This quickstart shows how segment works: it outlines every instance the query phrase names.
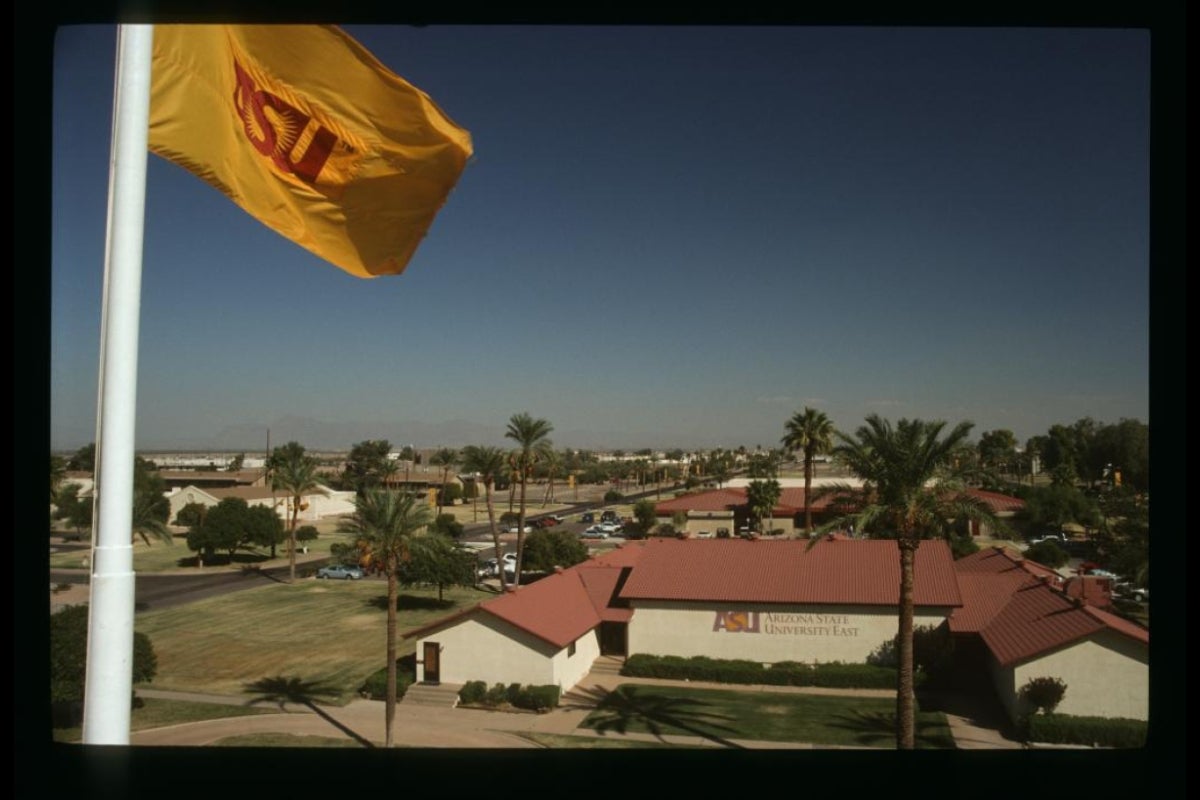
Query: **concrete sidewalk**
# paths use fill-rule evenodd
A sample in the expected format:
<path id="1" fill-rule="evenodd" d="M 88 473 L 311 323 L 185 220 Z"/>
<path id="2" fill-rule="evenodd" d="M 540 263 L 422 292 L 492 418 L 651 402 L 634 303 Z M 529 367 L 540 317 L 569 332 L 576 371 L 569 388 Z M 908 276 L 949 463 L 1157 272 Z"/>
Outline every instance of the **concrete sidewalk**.
<path id="1" fill-rule="evenodd" d="M 675 681 L 623 677 L 613 672 L 595 670 L 564 696 L 559 707 L 547 713 L 519 713 L 398 703 L 394 724 L 394 739 L 397 747 L 443 748 L 536 748 L 542 746 L 521 734 L 551 734 L 659 742 L 683 746 L 721 747 L 730 745 L 750 749 L 861 749 L 799 743 L 734 740 L 726 744 L 699 737 L 670 735 L 599 733 L 579 727 L 592 709 L 590 691 L 615 689 L 619 684 L 682 685 Z M 301 704 L 286 704 L 279 713 L 218 719 L 135 732 L 130 736 L 133 745 L 202 746 L 239 734 L 276 733 L 351 739 L 381 747 L 384 740 L 384 702 L 357 699 L 344 706 L 317 706 L 317 712 Z M 959 749 L 1022 749 L 1023 744 L 1010 740 L 974 711 L 970 703 L 961 703 L 944 712 Z M 686 682 L 688 687 L 760 692 L 895 697 L 891 690 L 842 690 L 805 687 L 741 686 L 701 682 Z M 247 706 L 247 698 L 139 689 L 140 696 Z"/>

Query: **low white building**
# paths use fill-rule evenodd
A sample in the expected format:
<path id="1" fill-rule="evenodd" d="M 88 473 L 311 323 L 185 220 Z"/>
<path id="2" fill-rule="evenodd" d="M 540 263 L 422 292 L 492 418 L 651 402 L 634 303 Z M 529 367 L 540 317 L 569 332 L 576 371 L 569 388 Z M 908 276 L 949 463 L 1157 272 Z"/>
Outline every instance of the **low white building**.
<path id="1" fill-rule="evenodd" d="M 584 677 L 598 656 L 644 654 L 753 660 L 759 662 L 862 663 L 896 636 L 899 559 L 895 542 L 826 536 L 809 546 L 808 540 L 691 540 L 657 539 L 634 542 L 406 634 L 417 642 L 417 680 L 458 684 L 477 679 L 489 683 L 556 684 L 565 692 Z M 914 595 L 916 626 L 948 626 L 967 659 L 974 652 L 979 660 L 959 666 L 986 675 L 1014 718 L 1020 711 L 1015 695 L 1030 677 L 1053 675 L 1068 683 L 1060 713 L 1146 719 L 1148 704 L 1148 631 L 1070 594 L 1070 584 L 1056 579 L 1052 570 L 989 550 L 955 563 L 945 541 L 924 541 L 916 553 Z"/>
<path id="2" fill-rule="evenodd" d="M 290 521 L 293 499 L 287 493 L 265 487 L 245 486 L 201 489 L 192 484 L 172 491 L 167 495 L 170 505 L 170 520 L 174 521 L 182 507 L 192 503 L 198 503 L 207 507 L 214 506 L 227 497 L 237 497 L 243 499 L 251 506 L 265 506 L 273 508 L 285 522 Z M 355 494 L 351 491 L 339 491 L 323 487 L 318 487 L 302 495 L 298 519 L 307 522 L 353 513 L 355 509 Z"/>

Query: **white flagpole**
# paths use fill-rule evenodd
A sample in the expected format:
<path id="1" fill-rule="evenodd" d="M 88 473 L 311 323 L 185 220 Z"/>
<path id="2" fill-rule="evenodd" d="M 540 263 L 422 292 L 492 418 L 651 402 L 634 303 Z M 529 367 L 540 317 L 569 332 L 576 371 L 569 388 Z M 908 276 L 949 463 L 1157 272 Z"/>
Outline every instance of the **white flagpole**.
<path id="1" fill-rule="evenodd" d="M 96 480 L 94 490 L 97 513 L 93 544 L 83 729 L 84 744 L 128 745 L 129 740 L 132 687 L 133 632 L 135 576 L 132 567 L 131 531 L 138 341 L 153 27 L 149 25 L 119 25 L 118 41 L 101 340 Z"/>

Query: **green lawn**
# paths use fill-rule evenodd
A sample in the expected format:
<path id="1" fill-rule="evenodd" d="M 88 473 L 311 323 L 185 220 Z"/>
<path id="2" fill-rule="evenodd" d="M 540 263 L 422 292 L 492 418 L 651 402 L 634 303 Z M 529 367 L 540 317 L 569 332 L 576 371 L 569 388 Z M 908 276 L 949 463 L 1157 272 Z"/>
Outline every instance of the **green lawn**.
<path id="1" fill-rule="evenodd" d="M 229 737 L 213 742 L 210 746 L 221 747 L 262 747 L 277 748 L 281 747 L 326 748 L 357 748 L 362 749 L 363 745 L 350 739 L 315 736 L 305 736 L 280 733 L 263 733 L 261 734 L 251 734 Z"/>
<path id="2" fill-rule="evenodd" d="M 661 742 L 629 739 L 601 738 L 586 736 L 552 734 L 536 732 L 514 732 L 515 735 L 548 748 L 561 749 L 708 749 L 706 745 L 683 746 Z"/>
<path id="3" fill-rule="evenodd" d="M 137 731 L 171 725 L 230 717 L 271 713 L 279 713 L 276 708 L 253 707 L 158 699 L 154 698 L 144 698 L 142 707 L 133 709 L 130 718 L 130 731 Z M 54 741 L 71 742 L 81 741 L 81 727 L 54 729 L 53 735 Z"/>
<path id="4" fill-rule="evenodd" d="M 135 618 L 135 629 L 150 636 L 159 664 L 152 688 L 232 695 L 246 694 L 246 685 L 275 678 L 297 678 L 311 687 L 322 702 L 344 703 L 354 696 L 366 677 L 386 663 L 386 582 L 374 578 L 346 583 L 303 579 L 294 584 L 275 584 L 236 592 L 179 607 L 142 613 Z M 399 622 L 401 632 L 419 627 L 456 610 L 495 595 L 468 588 L 446 589 L 446 605 L 438 605 L 436 588 L 401 590 Z M 399 656 L 413 651 L 415 644 L 401 639 Z"/>
<path id="5" fill-rule="evenodd" d="M 698 736 L 720 743 L 735 739 L 810 743 L 820 746 L 865 747 L 893 747 L 895 734 L 894 699 L 784 693 L 747 692 L 624 684 L 599 701 L 598 707 L 585 719 L 583 726 L 599 731 Z M 917 713 L 917 748 L 952 748 L 956 747 L 943 713 Z"/>

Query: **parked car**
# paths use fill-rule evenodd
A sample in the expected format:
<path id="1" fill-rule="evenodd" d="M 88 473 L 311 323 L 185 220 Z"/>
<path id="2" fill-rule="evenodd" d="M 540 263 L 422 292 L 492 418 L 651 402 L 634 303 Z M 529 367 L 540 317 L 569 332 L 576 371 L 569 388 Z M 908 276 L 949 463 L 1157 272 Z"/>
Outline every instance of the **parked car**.
<path id="1" fill-rule="evenodd" d="M 1066 544 L 1068 540 L 1064 534 L 1060 533 L 1048 533 L 1029 540 L 1031 546 L 1046 542 L 1052 542 L 1057 545 L 1062 546 Z"/>
<path id="2" fill-rule="evenodd" d="M 520 529 L 518 525 L 513 525 L 506 527 L 503 531 L 503 533 L 517 533 Z M 530 533 L 533 531 L 533 527 L 527 523 L 522 531 L 525 533 Z"/>
<path id="3" fill-rule="evenodd" d="M 607 510 L 601 513 L 601 522 L 618 523 L 619 518 L 616 512 L 611 510 Z"/>
<path id="4" fill-rule="evenodd" d="M 592 523 L 595 521 L 595 517 L 594 513 L 588 512 L 581 515 L 580 522 L 585 523 Z"/>
<path id="5" fill-rule="evenodd" d="M 586 539 L 606 539 L 609 537 L 609 533 L 601 529 L 601 526 L 592 526 L 581 533 L 581 538 Z"/>
<path id="6" fill-rule="evenodd" d="M 1136 587 L 1128 582 L 1120 582 L 1114 584 L 1113 588 L 1114 594 L 1120 597 L 1134 600 L 1138 602 L 1149 602 L 1149 589 L 1146 587 Z"/>
<path id="7" fill-rule="evenodd" d="M 315 578 L 322 579 L 358 580 L 364 578 L 364 571 L 359 567 L 339 564 L 326 566 L 317 570 Z"/>
<path id="8" fill-rule="evenodd" d="M 503 554 L 502 560 L 507 564 L 515 564 L 517 559 L 516 553 L 509 553 Z"/>

